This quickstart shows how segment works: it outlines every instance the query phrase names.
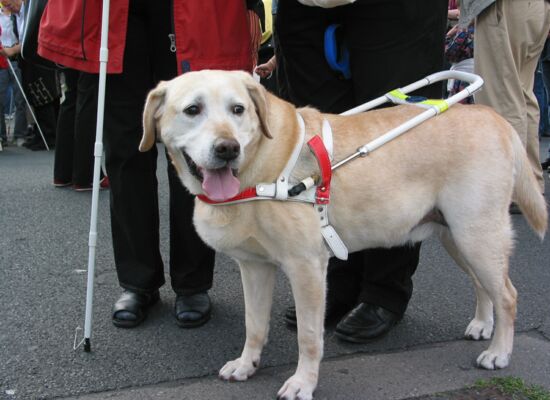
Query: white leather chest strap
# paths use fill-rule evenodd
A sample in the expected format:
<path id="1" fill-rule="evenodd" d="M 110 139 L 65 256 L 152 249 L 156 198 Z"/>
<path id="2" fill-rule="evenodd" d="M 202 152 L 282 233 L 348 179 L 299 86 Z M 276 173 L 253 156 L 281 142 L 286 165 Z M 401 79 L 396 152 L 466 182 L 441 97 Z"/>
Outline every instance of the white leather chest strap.
<path id="1" fill-rule="evenodd" d="M 328 215 L 328 205 L 314 205 L 315 208 L 319 215 L 321 226 L 321 232 L 324 239 L 328 247 L 334 256 L 342 260 L 348 260 L 348 250 L 346 246 L 339 236 L 337 232 L 329 222 Z"/>
<path id="2" fill-rule="evenodd" d="M 291 174 L 296 164 L 303 146 L 305 135 L 305 124 L 303 119 L 299 113 L 296 113 L 299 126 L 299 135 L 297 143 L 288 161 L 283 170 L 279 176 L 276 183 L 276 189 L 275 198 L 280 200 L 284 200 L 288 198 L 289 180 Z"/>
<path id="3" fill-rule="evenodd" d="M 332 162 L 333 158 L 333 138 L 332 131 L 331 127 L 329 123 L 325 118 L 323 121 L 322 132 L 322 136 L 323 142 L 327 151 L 329 155 L 329 158 Z"/>

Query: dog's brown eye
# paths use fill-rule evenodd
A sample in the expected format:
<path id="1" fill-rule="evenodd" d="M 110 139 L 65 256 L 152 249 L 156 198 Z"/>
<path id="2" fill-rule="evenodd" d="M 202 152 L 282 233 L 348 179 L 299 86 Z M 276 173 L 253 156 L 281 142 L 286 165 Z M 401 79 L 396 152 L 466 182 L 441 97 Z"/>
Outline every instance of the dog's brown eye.
<path id="1" fill-rule="evenodd" d="M 239 115 L 243 114 L 245 109 L 244 110 L 244 106 L 240 105 L 234 105 L 232 110 L 234 114 Z"/>
<path id="2" fill-rule="evenodd" d="M 201 109 L 199 106 L 195 105 L 190 105 L 184 109 L 184 113 L 190 116 L 195 116 L 201 113 Z"/>

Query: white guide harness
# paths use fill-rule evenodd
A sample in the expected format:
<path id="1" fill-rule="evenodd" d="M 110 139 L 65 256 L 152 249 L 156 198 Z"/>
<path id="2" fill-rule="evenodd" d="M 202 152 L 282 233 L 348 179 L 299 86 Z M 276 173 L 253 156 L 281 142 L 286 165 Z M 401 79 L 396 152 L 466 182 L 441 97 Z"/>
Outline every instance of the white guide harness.
<path id="1" fill-rule="evenodd" d="M 364 156 L 386 143 L 423 122 L 445 111 L 451 106 L 470 96 L 483 85 L 483 80 L 477 75 L 459 71 L 441 71 L 400 89 L 394 90 L 385 95 L 343 113 L 340 115 L 351 115 L 371 109 L 385 103 L 404 104 L 416 105 L 427 110 L 374 140 L 358 148 L 356 152 L 342 160 L 332 165 L 333 155 L 333 143 L 332 130 L 327 120 L 323 120 L 322 133 L 322 140 L 316 135 L 307 143 L 316 157 L 320 167 L 320 176 L 310 176 L 297 183 L 290 183 L 290 176 L 297 162 L 305 141 L 305 122 L 298 112 L 297 117 L 300 129 L 297 143 L 286 165 L 275 183 L 262 183 L 244 190 L 233 198 L 223 201 L 214 201 L 203 195 L 196 196 L 202 201 L 212 205 L 227 205 L 256 200 L 298 201 L 312 204 L 319 216 L 323 238 L 334 256 L 344 260 L 348 258 L 348 249 L 329 222 L 328 209 L 330 193 L 330 181 L 332 171 L 350 161 L 360 156 Z M 438 81 L 447 79 L 457 79 L 471 84 L 446 100 L 430 100 L 405 94 Z"/>

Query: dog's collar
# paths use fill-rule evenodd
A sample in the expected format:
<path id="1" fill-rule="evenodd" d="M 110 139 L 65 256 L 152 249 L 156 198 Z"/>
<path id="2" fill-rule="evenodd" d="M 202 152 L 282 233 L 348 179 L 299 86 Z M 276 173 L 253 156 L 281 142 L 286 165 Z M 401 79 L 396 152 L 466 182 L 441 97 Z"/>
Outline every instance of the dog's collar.
<path id="1" fill-rule="evenodd" d="M 313 204 L 319 216 L 321 224 L 321 232 L 329 248 L 336 257 L 342 259 L 347 259 L 348 253 L 347 248 L 334 229 L 329 223 L 327 207 L 330 201 L 330 187 L 332 175 L 331 161 L 333 157 L 333 147 L 332 130 L 327 120 L 323 121 L 322 133 L 323 139 L 316 135 L 306 143 L 317 159 L 320 171 L 320 182 L 299 194 L 295 196 L 289 196 L 289 182 L 291 173 L 295 167 L 304 143 L 305 135 L 305 124 L 301 115 L 297 112 L 297 118 L 300 129 L 298 141 L 286 165 L 275 183 L 263 183 L 247 188 L 232 198 L 222 201 L 213 200 L 202 194 L 197 196 L 199 200 L 211 205 L 227 205 L 259 200 L 299 201 Z"/>

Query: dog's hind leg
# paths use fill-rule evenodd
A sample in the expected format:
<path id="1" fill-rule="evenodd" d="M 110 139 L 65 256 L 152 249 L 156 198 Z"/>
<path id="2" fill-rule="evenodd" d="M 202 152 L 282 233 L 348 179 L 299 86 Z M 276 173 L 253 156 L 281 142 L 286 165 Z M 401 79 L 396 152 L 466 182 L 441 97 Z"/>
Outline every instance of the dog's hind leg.
<path id="1" fill-rule="evenodd" d="M 321 260 L 317 257 L 313 257 L 309 260 L 294 260 L 282 266 L 289 278 L 291 285 L 296 307 L 298 333 L 299 359 L 295 374 L 287 380 L 278 393 L 278 398 L 286 400 L 311 400 L 318 381 L 319 366 L 323 353 L 323 344 L 326 280 L 326 266 L 328 259 Z"/>
<path id="2" fill-rule="evenodd" d="M 466 338 L 475 340 L 486 339 L 490 339 L 493 331 L 494 322 L 493 317 L 493 305 L 487 293 L 473 273 L 471 267 L 456 246 L 449 229 L 443 228 L 440 237 L 443 245 L 448 253 L 453 259 L 470 277 L 473 281 L 476 295 L 476 307 L 475 316 L 466 328 L 465 335 Z"/>
<path id="3" fill-rule="evenodd" d="M 253 375 L 259 366 L 261 352 L 267 340 L 269 329 L 269 324 L 275 278 L 276 266 L 270 264 L 239 262 L 245 302 L 246 341 L 241 356 L 235 360 L 227 362 L 219 373 L 220 378 L 227 380 L 243 381 Z"/>
<path id="4" fill-rule="evenodd" d="M 478 366 L 488 369 L 504 368 L 508 366 L 510 357 L 513 349 L 514 329 L 514 325 L 516 314 L 516 308 L 517 292 L 506 273 L 499 283 L 487 282 L 488 290 L 492 296 L 496 314 L 496 326 L 494 336 L 488 349 L 482 353 L 477 359 Z M 488 280 L 488 277 L 483 277 L 479 279 L 483 282 Z M 483 271 L 478 275 L 483 275 L 487 271 Z M 502 286 L 501 282 L 505 283 Z"/>
<path id="5" fill-rule="evenodd" d="M 512 233 L 508 213 L 504 217 L 495 210 L 492 215 L 486 215 L 483 219 L 479 218 L 475 219 L 469 218 L 457 223 L 449 225 L 457 248 L 481 286 L 486 292 L 493 304 L 496 316 L 495 331 L 489 348 L 480 355 L 477 360 L 478 366 L 488 369 L 503 368 L 508 365 L 513 346 L 514 324 L 516 313 L 516 291 L 508 276 L 509 257 L 512 245 L 511 240 Z M 490 226 L 487 225 L 487 220 L 491 222 Z"/>

